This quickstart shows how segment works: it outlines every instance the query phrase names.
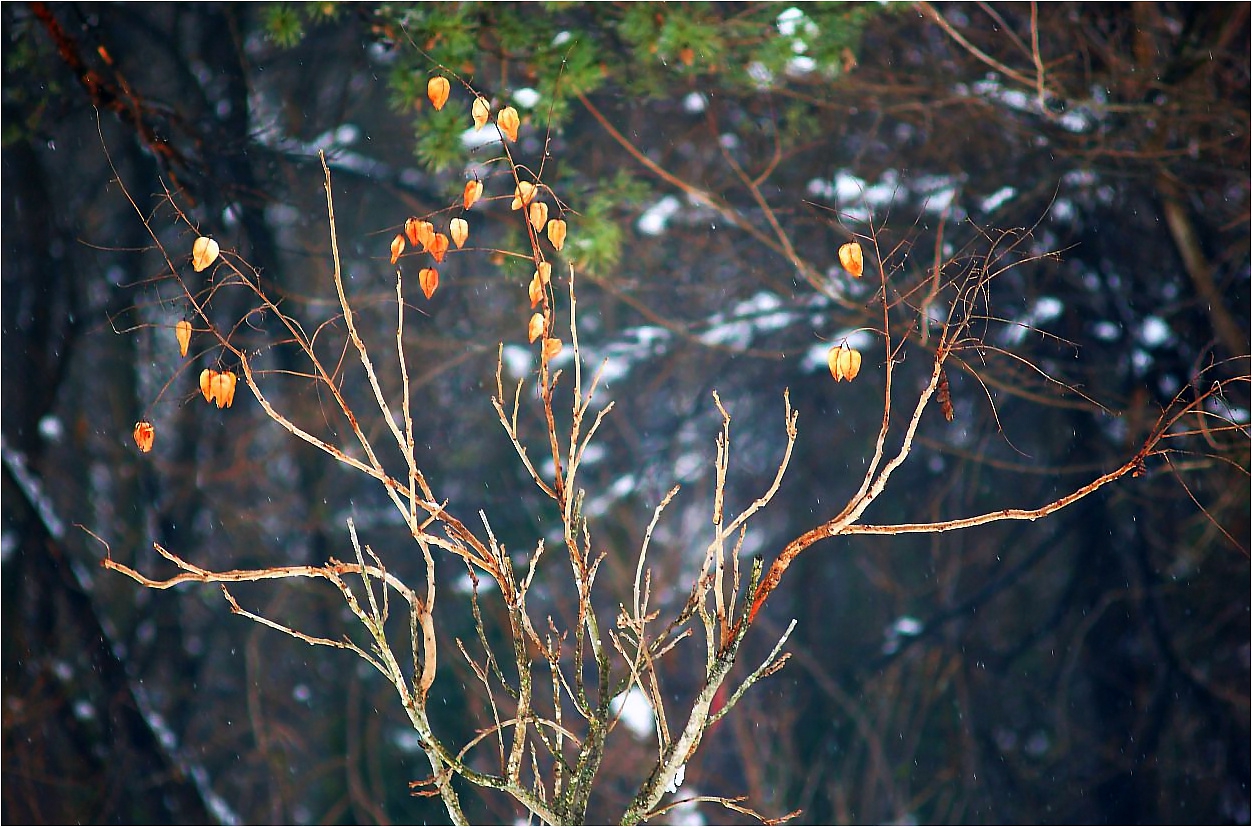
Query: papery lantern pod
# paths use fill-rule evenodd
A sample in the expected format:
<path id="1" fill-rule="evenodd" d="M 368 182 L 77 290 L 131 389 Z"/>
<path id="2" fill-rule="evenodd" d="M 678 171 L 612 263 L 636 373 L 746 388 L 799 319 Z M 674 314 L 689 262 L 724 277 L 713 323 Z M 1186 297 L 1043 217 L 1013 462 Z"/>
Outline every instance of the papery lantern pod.
<path id="1" fill-rule="evenodd" d="M 203 369 L 199 377 L 199 387 L 206 401 L 212 401 L 213 396 L 212 385 L 212 381 L 217 372 L 211 369 Z"/>
<path id="2" fill-rule="evenodd" d="M 563 347 L 562 340 L 554 338 L 546 338 L 543 343 L 543 359 L 547 361 L 552 359 L 560 353 Z"/>
<path id="3" fill-rule="evenodd" d="M 397 234 L 394 238 L 390 246 L 391 257 L 390 261 L 392 265 L 396 264 L 399 258 L 404 251 L 406 246 L 406 242 L 404 234 Z"/>
<path id="4" fill-rule="evenodd" d="M 192 327 L 190 322 L 186 320 L 180 320 L 175 327 L 176 336 L 179 346 L 180 356 L 186 357 L 189 347 L 190 340 L 192 335 Z"/>
<path id="5" fill-rule="evenodd" d="M 544 285 L 537 270 L 533 276 L 528 288 L 528 293 L 530 300 L 530 305 L 532 309 L 542 300 Z"/>
<path id="6" fill-rule="evenodd" d="M 140 451 L 144 453 L 150 452 L 153 446 L 155 431 L 154 426 L 150 421 L 144 420 L 140 420 L 134 425 L 133 436 L 135 442 Z"/>
<path id="7" fill-rule="evenodd" d="M 529 208 L 529 218 L 530 222 L 536 231 L 542 231 L 547 222 L 549 210 L 547 204 L 541 201 L 534 201 Z"/>
<path id="8" fill-rule="evenodd" d="M 419 233 L 420 220 L 415 216 L 411 216 L 405 221 L 404 228 L 404 234 L 410 244 L 415 247 L 421 245 L 421 239 Z"/>
<path id="9" fill-rule="evenodd" d="M 450 221 L 449 228 L 449 234 L 451 239 L 458 249 L 462 248 L 468 236 L 469 230 L 468 224 L 463 218 L 455 218 Z"/>
<path id="10" fill-rule="evenodd" d="M 215 404 L 219 409 L 223 407 L 223 402 L 224 398 L 220 395 L 224 382 L 223 373 L 215 370 L 210 370 L 209 387 L 209 392 L 208 397 L 210 402 Z"/>
<path id="11" fill-rule="evenodd" d="M 212 397 L 218 408 L 230 407 L 233 403 L 237 379 L 234 373 L 230 371 L 215 372 L 211 378 L 210 383 Z"/>
<path id="12" fill-rule="evenodd" d="M 554 219 L 547 224 L 547 235 L 554 248 L 559 251 L 563 248 L 566 237 L 567 230 L 567 226 L 565 221 L 561 219 Z"/>
<path id="13" fill-rule="evenodd" d="M 497 124 L 502 133 L 512 142 L 516 142 L 518 137 L 518 132 L 520 125 L 520 119 L 515 107 L 509 106 L 501 110 L 497 116 Z"/>
<path id="14" fill-rule="evenodd" d="M 539 278 L 543 286 L 547 286 L 550 282 L 551 278 L 552 266 L 550 262 L 542 261 L 538 263 L 536 274 Z"/>
<path id="15" fill-rule="evenodd" d="M 434 259 L 438 264 L 443 261 L 450 244 L 449 237 L 441 233 L 436 233 L 433 237 L 428 249 Z"/>
<path id="16" fill-rule="evenodd" d="M 220 372 L 214 369 L 213 378 L 209 378 L 209 396 L 219 408 L 224 408 L 227 402 L 227 375 L 224 371 Z"/>
<path id="17" fill-rule="evenodd" d="M 213 369 L 207 371 L 209 375 L 207 385 L 208 389 L 206 395 L 207 401 L 216 405 L 219 409 L 223 407 L 223 403 L 219 397 L 219 391 L 224 381 L 222 378 L 222 373 Z M 205 390 L 202 386 L 202 392 Z"/>
<path id="18" fill-rule="evenodd" d="M 479 131 L 488 122 L 490 111 L 490 103 L 484 98 L 480 96 L 475 99 L 472 108 L 472 116 L 475 127 L 475 131 Z"/>
<path id="19" fill-rule="evenodd" d="M 213 264 L 219 255 L 219 244 L 211 238 L 201 236 L 193 243 L 192 258 L 193 269 L 197 272 L 201 272 Z"/>
<path id="20" fill-rule="evenodd" d="M 858 375 L 862 359 L 861 354 L 856 350 L 848 348 L 845 343 L 834 347 L 828 353 L 828 366 L 836 381 L 846 380 L 851 381 Z"/>
<path id="21" fill-rule="evenodd" d="M 436 268 L 422 268 L 419 273 L 419 283 L 425 297 L 429 299 L 433 296 L 438 287 L 439 281 L 439 276 Z"/>
<path id="22" fill-rule="evenodd" d="M 419 243 L 425 251 L 429 251 L 433 242 L 435 235 L 434 225 L 431 222 L 422 220 L 417 223 L 415 230 Z"/>
<path id="23" fill-rule="evenodd" d="M 531 317 L 528 324 L 528 341 L 532 343 L 543 335 L 545 328 L 545 321 L 543 313 L 534 313 Z"/>
<path id="24" fill-rule="evenodd" d="M 532 201 L 535 195 L 536 189 L 535 185 L 529 182 L 524 181 L 520 181 L 517 186 L 514 197 L 511 204 L 511 209 L 515 211 L 521 209 Z"/>
<path id="25" fill-rule="evenodd" d="M 237 385 L 237 376 L 231 371 L 225 371 L 219 375 L 223 377 L 221 388 L 219 395 L 224 395 L 224 407 L 232 407 Z"/>
<path id="26" fill-rule="evenodd" d="M 427 95 L 436 110 L 441 110 L 446 103 L 450 93 L 450 84 L 447 78 L 440 76 L 436 76 L 429 79 L 427 87 Z"/>
<path id="27" fill-rule="evenodd" d="M 842 266 L 854 277 L 858 278 L 862 275 L 864 265 L 862 247 L 855 241 L 844 244 L 839 248 L 838 255 Z"/>
<path id="28" fill-rule="evenodd" d="M 482 195 L 484 187 L 483 182 L 476 180 L 467 181 L 464 189 L 463 198 L 464 209 L 469 210 L 473 205 Z"/>

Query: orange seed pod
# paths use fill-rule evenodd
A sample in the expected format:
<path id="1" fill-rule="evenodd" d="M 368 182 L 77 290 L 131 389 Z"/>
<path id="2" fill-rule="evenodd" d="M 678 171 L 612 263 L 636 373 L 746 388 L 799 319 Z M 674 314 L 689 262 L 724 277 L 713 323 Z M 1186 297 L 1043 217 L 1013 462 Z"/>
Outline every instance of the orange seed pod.
<path id="1" fill-rule="evenodd" d="M 472 116 L 475 126 L 475 131 L 480 130 L 488 122 L 490 110 L 490 105 L 486 99 L 480 96 L 476 98 L 472 106 Z"/>
<path id="2" fill-rule="evenodd" d="M 419 273 L 419 283 L 423 293 L 427 299 L 431 298 L 437 290 L 439 282 L 439 276 L 437 270 L 433 268 L 422 268 Z"/>
<path id="3" fill-rule="evenodd" d="M 858 375 L 862 359 L 861 354 L 856 350 L 849 348 L 844 344 L 833 347 L 828 354 L 828 366 L 836 381 L 846 380 L 851 381 Z"/>
<path id="4" fill-rule="evenodd" d="M 133 438 L 140 451 L 144 453 L 150 452 L 153 446 L 155 432 L 154 425 L 150 422 L 146 420 L 141 420 L 135 424 L 133 432 Z"/>
<path id="5" fill-rule="evenodd" d="M 554 248 L 559 251 L 563 248 L 566 237 L 567 230 L 567 226 L 565 221 L 561 219 L 554 219 L 547 224 L 547 235 Z"/>
<path id="6" fill-rule="evenodd" d="M 475 180 L 467 181 L 464 189 L 463 198 L 464 209 L 469 210 L 482 195 L 484 186 L 481 181 Z"/>
<path id="7" fill-rule="evenodd" d="M 542 231 L 548 219 L 548 208 L 547 204 L 541 201 L 534 201 L 529 208 L 529 218 L 530 222 L 536 231 Z"/>
<path id="8" fill-rule="evenodd" d="M 443 260 L 449 247 L 449 238 L 442 233 L 435 233 L 429 246 L 429 251 L 437 263 L 441 263 Z"/>
<path id="9" fill-rule="evenodd" d="M 518 132 L 520 125 L 520 119 L 515 107 L 509 106 L 501 110 L 497 116 L 497 124 L 502 133 L 512 142 L 516 142 L 518 137 Z"/>
<path id="10" fill-rule="evenodd" d="M 236 375 L 230 371 L 212 372 L 210 383 L 211 398 L 216 404 L 218 408 L 230 407 L 233 403 L 236 383 Z"/>
<path id="11" fill-rule="evenodd" d="M 175 330 L 176 336 L 179 346 L 180 356 L 185 357 L 187 354 L 192 333 L 192 327 L 189 321 L 185 320 L 181 320 L 176 325 Z"/>
<path id="12" fill-rule="evenodd" d="M 415 230 L 418 240 L 424 250 L 429 251 L 434 240 L 435 234 L 434 226 L 431 222 L 422 220 L 417 223 Z"/>
<path id="13" fill-rule="evenodd" d="M 404 234 L 410 244 L 416 247 L 421 243 L 418 231 L 420 220 L 415 216 L 411 216 L 405 221 L 404 228 Z"/>
<path id="14" fill-rule="evenodd" d="M 447 78 L 441 76 L 431 77 L 428 82 L 427 89 L 427 95 L 436 110 L 441 110 L 446 103 L 450 93 L 450 84 Z"/>
<path id="15" fill-rule="evenodd" d="M 526 181 L 519 181 L 511 205 L 512 210 L 519 210 L 528 205 L 533 199 L 536 192 L 536 188 L 534 184 Z"/>
<path id="16" fill-rule="evenodd" d="M 839 248 L 838 255 L 842 266 L 854 277 L 861 277 L 863 270 L 863 252 L 858 242 L 850 242 L 843 245 Z"/>
<path id="17" fill-rule="evenodd" d="M 467 239 L 469 230 L 467 222 L 461 218 L 455 218 L 450 221 L 449 232 L 451 239 L 458 249 L 461 249 Z"/>
<path id="18" fill-rule="evenodd" d="M 528 294 L 530 299 L 530 303 L 532 310 L 542 300 L 543 294 L 543 284 L 537 271 L 533 276 L 528 288 Z"/>
<path id="19" fill-rule="evenodd" d="M 218 375 L 222 377 L 219 392 L 219 403 L 226 408 L 232 407 L 237 384 L 237 376 L 231 371 L 225 371 Z"/>
<path id="20" fill-rule="evenodd" d="M 545 320 L 542 313 L 534 313 L 531 317 L 528 324 L 528 340 L 532 343 L 543 335 L 545 327 Z"/>
<path id="21" fill-rule="evenodd" d="M 219 244 L 211 238 L 201 236 L 193 243 L 192 260 L 194 272 L 201 272 L 211 266 L 218 257 L 219 253 Z"/>

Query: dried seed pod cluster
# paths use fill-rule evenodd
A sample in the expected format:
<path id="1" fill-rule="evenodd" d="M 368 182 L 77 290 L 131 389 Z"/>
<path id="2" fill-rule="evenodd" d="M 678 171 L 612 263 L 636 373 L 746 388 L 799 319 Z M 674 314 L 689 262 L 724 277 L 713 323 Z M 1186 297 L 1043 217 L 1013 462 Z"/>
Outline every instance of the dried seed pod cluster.
<path id="1" fill-rule="evenodd" d="M 442 263 L 451 248 L 463 250 L 470 234 L 470 222 L 463 216 L 452 217 L 448 222 L 446 232 L 439 232 L 432 221 L 411 215 L 389 243 L 389 261 L 395 266 L 410 248 L 414 253 L 430 254 L 435 264 Z M 564 218 L 552 217 L 551 202 L 540 199 L 541 189 L 548 189 L 539 181 L 517 180 L 516 174 L 520 167 L 512 166 L 515 184 L 510 206 L 513 211 L 522 211 L 524 219 L 533 230 L 532 242 L 544 236 L 555 251 L 563 251 L 567 238 L 568 226 Z M 540 341 L 543 361 L 551 360 L 562 351 L 562 341 L 550 336 L 553 321 L 550 294 L 552 263 L 542 260 L 543 254 L 535 250 L 536 268 L 527 291 L 532 312 L 527 329 L 530 342 Z M 199 376 L 199 388 L 206 401 L 224 409 L 232 406 L 237 383 L 236 373 L 205 368 Z M 195 272 L 204 272 L 219 260 L 221 251 L 218 242 L 206 236 L 198 236 L 192 244 L 191 263 Z M 515 107 L 505 106 L 496 111 L 495 124 L 505 144 L 518 142 L 522 118 Z M 451 100 L 452 83 L 448 77 L 437 75 L 427 79 L 426 96 L 435 110 L 442 110 Z M 480 130 L 490 122 L 493 107 L 486 97 L 475 94 L 469 109 L 475 131 Z M 469 211 L 484 197 L 485 184 L 476 177 L 465 183 L 460 199 L 462 210 Z M 418 281 L 423 295 L 429 300 L 437 292 L 440 280 L 439 271 L 431 265 L 419 268 Z M 133 435 L 136 445 L 145 453 L 151 450 L 155 433 L 154 425 L 146 419 L 135 423 Z M 181 320 L 174 327 L 181 357 L 187 357 L 193 332 L 191 321 Z M 565 212 L 560 201 L 556 199 L 556 211 Z M 502 262 L 504 254 L 496 253 Z"/>
<path id="2" fill-rule="evenodd" d="M 429 250 L 435 234 L 434 226 L 431 222 L 418 219 L 414 216 L 406 220 L 404 228 L 404 233 L 409 242 L 415 247 L 420 246 L 424 251 Z"/>
<path id="3" fill-rule="evenodd" d="M 469 223 L 461 217 L 450 220 L 447 234 L 436 231 L 432 222 L 412 216 L 405 221 L 402 233 L 396 235 L 391 244 L 391 264 L 395 264 L 409 244 L 430 255 L 436 263 L 442 263 L 453 243 L 460 250 L 469 236 Z M 419 284 L 426 298 L 430 299 L 438 289 L 439 275 L 434 267 L 424 267 L 419 272 Z M 481 193 L 481 183 L 476 188 L 466 187 L 464 199 L 467 204 L 472 203 Z"/>
<path id="4" fill-rule="evenodd" d="M 435 264 L 442 263 L 450 249 L 463 250 L 470 232 L 470 223 L 463 215 L 450 218 L 446 233 L 437 231 L 432 221 L 413 216 L 406 220 L 402 230 L 393 237 L 390 249 L 390 262 L 395 265 L 409 248 L 431 255 Z M 568 224 L 562 217 L 552 217 L 553 199 L 545 201 L 541 196 L 545 187 L 539 180 L 520 180 L 516 176 L 521 167 L 511 165 L 514 185 L 510 206 L 512 211 L 521 211 L 530 228 L 532 244 L 545 236 L 555 251 L 562 251 L 567 240 Z M 527 325 L 529 342 L 541 341 L 543 359 L 550 359 L 560 352 L 563 344 L 549 335 L 552 327 L 552 310 L 549 300 L 553 265 L 535 250 L 536 268 L 528 287 L 528 296 L 532 313 Z M 504 143 L 517 143 L 522 119 L 516 108 L 504 105 L 495 113 L 495 124 Z M 434 76 L 427 81 L 427 96 L 436 110 L 442 109 L 449 101 L 452 83 L 444 76 Z M 480 130 L 490 122 L 493 108 L 487 97 L 475 94 L 470 106 L 470 113 L 475 131 Z M 484 197 L 485 183 L 475 178 L 465 182 L 459 203 L 464 212 L 472 208 Z M 439 272 L 432 266 L 422 266 L 417 277 L 423 294 L 429 300 L 439 287 Z M 497 252 L 493 261 L 504 261 L 503 253 Z M 556 210 L 564 212 L 560 202 L 556 201 Z"/>

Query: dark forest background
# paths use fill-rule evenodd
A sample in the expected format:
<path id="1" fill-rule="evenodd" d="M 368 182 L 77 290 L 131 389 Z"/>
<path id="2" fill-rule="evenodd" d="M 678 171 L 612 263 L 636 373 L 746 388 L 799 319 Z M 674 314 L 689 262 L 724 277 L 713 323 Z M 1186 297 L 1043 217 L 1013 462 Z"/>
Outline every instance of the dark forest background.
<path id="1" fill-rule="evenodd" d="M 331 160 L 342 254 L 373 336 L 390 324 L 388 243 L 405 217 L 446 207 L 488 151 L 459 141 L 464 125 L 423 102 L 433 59 L 524 112 L 520 144 L 566 201 L 587 358 L 608 358 L 612 412 L 586 475 L 589 514 L 610 552 L 600 579 L 614 601 L 657 500 L 677 481 L 685 490 L 655 541 L 680 579 L 706 528 L 717 391 L 733 417 L 736 446 L 727 494 L 743 506 L 770 481 L 781 447 L 783 389 L 800 414 L 798 453 L 778 498 L 749 533 L 744 553 L 766 556 L 837 511 L 859 482 L 881 415 L 883 354 L 871 343 L 857 383 L 835 384 L 817 353 L 864 323 L 869 290 L 841 275 L 834 253 L 869 217 L 901 278 L 943 257 L 1002 257 L 986 339 L 1008 356 L 950 374 L 955 420 L 927 412 L 914 454 L 871 513 L 874 523 L 922 522 L 1043 504 L 1128 461 L 1170 402 L 1249 371 L 1249 4 L 488 4 L 3 4 L 3 820 L 14 823 L 443 822 L 439 801 L 409 796 L 407 783 L 428 773 L 389 686 L 348 654 L 309 647 L 231 614 L 216 587 L 147 590 L 98 566 L 107 540 L 114 559 L 155 572 L 154 541 L 210 568 L 347 559 L 344 520 L 351 515 L 379 553 L 412 554 L 378 491 L 271 424 L 243 389 L 229 411 L 197 403 L 194 377 L 217 356 L 204 347 L 179 360 L 171 328 L 186 312 L 163 286 L 164 263 L 142 218 L 181 256 L 192 244 L 162 199 L 167 187 L 200 227 L 251 262 L 288 312 L 319 321 L 333 313 L 319 149 Z M 801 823 L 1248 823 L 1250 662 L 1247 383 L 1211 401 L 1210 414 L 1244 430 L 1194 434 L 1129 477 L 1048 518 L 937 534 L 837 537 L 803 554 L 771 599 L 743 659 L 757 664 L 792 617 L 791 659 L 717 726 L 686 778 L 702 794 L 744 795 L 767 816 L 802 808 Z M 449 262 L 439 291 L 408 330 L 427 470 L 467 515 L 484 509 L 509 545 L 526 548 L 552 524 L 490 408 L 498 344 L 524 345 L 514 299 L 526 280 L 508 261 L 466 256 Z M 254 609 L 334 636 L 345 623 L 338 597 L 312 587 L 240 589 Z M 471 733 L 480 712 L 470 671 L 450 658 L 439 678 L 448 729 Z M 607 760 L 596 813 L 612 812 L 637 779 L 642 748 L 625 737 Z M 453 570 L 441 598 L 441 635 L 473 638 Z M 483 822 L 512 822 L 514 807 L 485 795 L 470 811 Z M 767 225 L 762 199 L 811 269 L 801 272 Z M 156 423 L 157 448 L 141 455 L 130 436 L 141 417 Z M 918 351 L 896 380 L 914 395 L 927 357 Z M 282 401 L 314 414 L 324 400 L 293 386 Z M 510 229 L 487 222 L 474 230 L 508 247 Z M 716 823 L 740 816 L 711 807 L 694 816 Z"/>

